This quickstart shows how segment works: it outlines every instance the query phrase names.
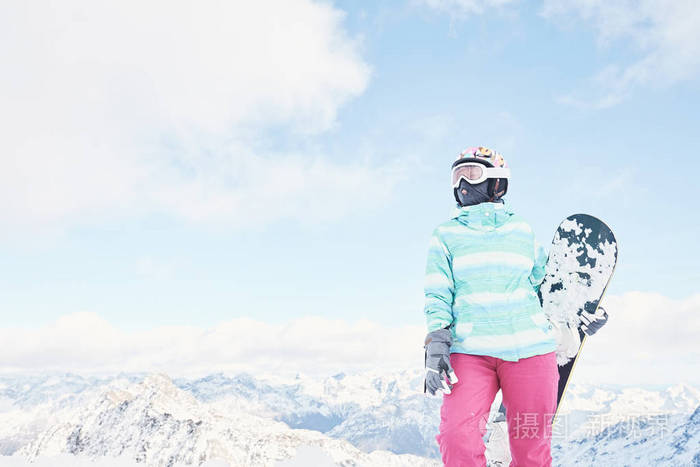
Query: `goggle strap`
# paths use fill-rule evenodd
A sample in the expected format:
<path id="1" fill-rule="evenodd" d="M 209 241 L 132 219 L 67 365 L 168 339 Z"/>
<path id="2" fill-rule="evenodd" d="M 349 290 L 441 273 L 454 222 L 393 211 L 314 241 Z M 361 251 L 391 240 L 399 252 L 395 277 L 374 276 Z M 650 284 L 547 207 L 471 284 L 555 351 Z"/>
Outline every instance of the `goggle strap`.
<path id="1" fill-rule="evenodd" d="M 486 173 L 488 178 L 509 178 L 510 176 L 510 168 L 498 167 L 496 168 L 486 168 Z"/>

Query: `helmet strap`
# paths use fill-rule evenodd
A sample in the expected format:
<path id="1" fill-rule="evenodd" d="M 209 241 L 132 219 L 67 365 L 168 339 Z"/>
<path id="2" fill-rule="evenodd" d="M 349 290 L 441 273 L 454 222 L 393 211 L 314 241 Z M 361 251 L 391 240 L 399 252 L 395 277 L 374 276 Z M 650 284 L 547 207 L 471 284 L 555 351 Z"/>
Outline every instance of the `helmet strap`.
<path id="1" fill-rule="evenodd" d="M 504 189 L 499 192 L 500 184 L 500 179 L 496 179 L 489 187 L 489 193 L 491 197 L 491 201 L 499 200 L 504 195 L 507 190 L 507 180 L 505 180 L 506 185 Z"/>

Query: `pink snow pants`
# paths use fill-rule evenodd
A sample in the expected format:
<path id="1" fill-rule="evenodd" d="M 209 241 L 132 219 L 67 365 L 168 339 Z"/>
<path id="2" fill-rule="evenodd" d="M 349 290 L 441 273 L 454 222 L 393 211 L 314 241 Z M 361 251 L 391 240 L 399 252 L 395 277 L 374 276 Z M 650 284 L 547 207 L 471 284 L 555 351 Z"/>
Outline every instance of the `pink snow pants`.
<path id="1" fill-rule="evenodd" d="M 505 407 L 512 461 L 509 467 L 536 467 L 551 466 L 551 423 L 555 412 L 559 377 L 555 352 L 520 359 L 516 362 L 506 361 L 495 357 L 456 353 L 451 353 L 450 362 L 459 380 L 452 388 L 451 394 L 443 394 L 439 432 L 436 436 L 444 465 L 448 467 L 486 467 L 484 436 L 490 408 L 500 386 L 503 394 L 503 403 Z"/>

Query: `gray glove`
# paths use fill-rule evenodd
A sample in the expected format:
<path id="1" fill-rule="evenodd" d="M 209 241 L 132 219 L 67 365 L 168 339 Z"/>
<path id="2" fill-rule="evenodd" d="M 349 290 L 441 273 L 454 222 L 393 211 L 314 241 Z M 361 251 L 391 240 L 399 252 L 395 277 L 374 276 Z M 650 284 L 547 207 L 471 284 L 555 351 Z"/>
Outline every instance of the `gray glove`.
<path id="1" fill-rule="evenodd" d="M 584 311 L 582 311 L 579 317 L 581 324 L 580 326 L 582 330 L 586 335 L 591 336 L 597 332 L 608 320 L 608 315 L 604 308 L 599 306 L 594 314 Z"/>
<path id="2" fill-rule="evenodd" d="M 452 342 L 452 337 L 449 327 L 433 331 L 427 334 L 424 345 L 425 351 L 425 365 L 426 373 L 424 383 L 424 394 L 427 390 L 433 395 L 439 390 L 443 390 L 445 394 L 451 394 L 451 386 L 446 383 L 443 372 L 447 375 L 451 384 L 457 383 L 458 379 L 454 372 L 449 359 Z"/>

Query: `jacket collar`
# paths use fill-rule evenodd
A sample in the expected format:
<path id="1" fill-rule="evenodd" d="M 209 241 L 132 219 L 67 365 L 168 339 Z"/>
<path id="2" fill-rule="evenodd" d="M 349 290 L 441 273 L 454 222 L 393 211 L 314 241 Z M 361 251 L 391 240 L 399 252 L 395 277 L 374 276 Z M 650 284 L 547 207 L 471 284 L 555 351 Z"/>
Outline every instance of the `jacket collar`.
<path id="1" fill-rule="evenodd" d="M 508 220 L 513 213 L 509 204 L 504 198 L 499 202 L 485 202 L 470 206 L 457 206 L 453 212 L 452 218 L 467 226 L 479 229 L 489 229 L 501 226 Z"/>

